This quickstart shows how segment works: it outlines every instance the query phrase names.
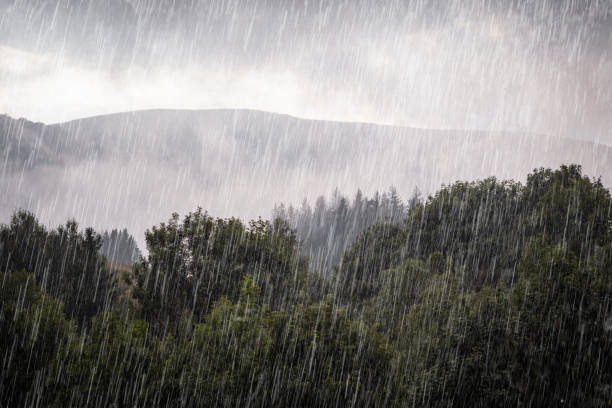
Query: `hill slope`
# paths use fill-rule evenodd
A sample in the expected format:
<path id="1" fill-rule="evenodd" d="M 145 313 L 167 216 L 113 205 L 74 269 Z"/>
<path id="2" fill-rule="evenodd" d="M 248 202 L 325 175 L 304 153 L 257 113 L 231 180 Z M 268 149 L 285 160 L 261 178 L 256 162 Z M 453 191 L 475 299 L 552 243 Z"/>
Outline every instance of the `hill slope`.
<path id="1" fill-rule="evenodd" d="M 6 220 L 15 207 L 29 208 L 39 214 L 44 222 L 57 223 L 70 216 L 98 227 L 126 227 L 139 238 L 153 220 L 165 220 L 172 211 L 186 212 L 199 205 L 220 217 L 231 214 L 245 217 L 268 216 L 275 202 L 298 202 L 306 196 L 312 199 L 337 187 L 349 193 L 361 187 L 366 193 L 395 185 L 401 196 L 408 197 L 415 185 L 428 194 L 444 183 L 493 176 L 520 180 L 532 169 L 540 166 L 557 168 L 561 163 L 580 162 L 586 174 L 602 177 L 606 186 L 612 183 L 612 147 L 542 135 L 418 129 L 366 124 L 306 120 L 278 114 L 246 110 L 216 110 L 194 111 L 152 110 L 105 115 L 51 125 L 0 116 L 0 137 L 2 176 L 0 180 L 0 218 Z"/>

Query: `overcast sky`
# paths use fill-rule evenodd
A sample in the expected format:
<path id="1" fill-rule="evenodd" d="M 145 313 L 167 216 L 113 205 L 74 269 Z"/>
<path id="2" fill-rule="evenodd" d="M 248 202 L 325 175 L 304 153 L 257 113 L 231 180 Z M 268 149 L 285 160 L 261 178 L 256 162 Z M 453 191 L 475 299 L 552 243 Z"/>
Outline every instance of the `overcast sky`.
<path id="1" fill-rule="evenodd" d="M 0 0 L 0 113 L 51 123 L 98 114 L 149 108 L 253 108 L 319 119 L 362 121 L 434 128 L 468 128 L 535 132 L 612 143 L 612 1 L 533 0 L 382 1 L 368 0 L 225 0 L 221 1 L 117 0 Z"/>

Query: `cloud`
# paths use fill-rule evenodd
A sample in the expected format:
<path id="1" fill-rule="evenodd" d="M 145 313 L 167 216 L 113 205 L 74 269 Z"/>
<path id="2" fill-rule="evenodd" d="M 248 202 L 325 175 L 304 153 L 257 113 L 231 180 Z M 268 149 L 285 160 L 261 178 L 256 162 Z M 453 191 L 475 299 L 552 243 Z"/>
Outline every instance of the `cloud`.
<path id="1" fill-rule="evenodd" d="M 612 77 L 608 47 L 612 37 L 612 1 L 558 2 L 482 0 L 435 2 L 379 2 L 364 0 L 348 2 L 306 1 L 232 0 L 180 2 L 116 1 L 45 2 L 40 0 L 6 1 L 0 9 L 0 34 L 12 57 L 0 61 L 0 111 L 50 122 L 115 111 L 155 107 L 182 108 L 248 107 L 322 119 L 367 121 L 429 127 L 526 131 L 555 134 L 612 143 Z"/>
<path id="2" fill-rule="evenodd" d="M 0 95 L 0 110 L 13 116 L 30 118 L 48 123 L 60 122 L 77 118 L 123 111 L 159 108 L 190 109 L 223 108 L 247 108 L 329 119 L 356 120 L 376 120 L 376 116 L 354 107 L 350 109 L 351 103 L 348 97 L 341 97 L 326 101 L 316 100 L 317 96 L 308 90 L 306 80 L 289 71 L 276 71 L 273 66 L 255 70 L 247 67 L 229 72 L 221 68 L 192 66 L 182 68 L 159 66 L 148 68 L 134 66 L 119 75 L 69 63 L 63 62 L 60 55 L 30 53 L 4 46 L 0 50 L 0 63 L 0 83 L 3 91 Z"/>

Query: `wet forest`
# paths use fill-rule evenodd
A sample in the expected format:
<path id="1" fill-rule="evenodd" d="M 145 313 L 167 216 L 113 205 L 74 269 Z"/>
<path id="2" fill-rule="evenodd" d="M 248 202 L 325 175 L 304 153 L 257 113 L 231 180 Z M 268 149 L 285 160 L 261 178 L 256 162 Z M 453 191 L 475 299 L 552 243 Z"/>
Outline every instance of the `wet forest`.
<path id="1" fill-rule="evenodd" d="M 42 224 L 33 213 L 18 210 L 0 230 L 0 407 L 272 407 L 492 407 L 609 406 L 612 396 L 612 198 L 600 180 L 584 174 L 579 164 L 535 170 L 522 182 L 492 178 L 442 186 L 435 194 L 403 203 L 391 190 L 381 211 L 372 208 L 380 199 L 336 197 L 333 207 L 318 201 L 313 211 L 305 204 L 302 211 L 279 205 L 269 219 L 217 218 L 199 207 L 187 214 L 168 214 L 168 221 L 153 220 L 145 235 L 146 249 L 140 253 L 128 232 L 99 233 L 70 220 L 55 229 Z M 132 267 L 114 268 L 112 253 Z"/>

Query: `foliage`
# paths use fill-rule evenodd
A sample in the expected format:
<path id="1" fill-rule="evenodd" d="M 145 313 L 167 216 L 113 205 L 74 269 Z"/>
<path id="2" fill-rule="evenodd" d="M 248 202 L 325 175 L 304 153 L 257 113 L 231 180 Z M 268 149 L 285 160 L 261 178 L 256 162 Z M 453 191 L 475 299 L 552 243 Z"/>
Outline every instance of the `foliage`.
<path id="1" fill-rule="evenodd" d="M 489 179 L 473 183 L 455 183 L 409 209 L 404 225 L 380 222 L 363 232 L 346 252 L 334 276 L 324 279 L 308 270 L 293 228 L 284 220 L 242 222 L 236 219 L 215 219 L 198 209 L 180 220 L 178 215 L 146 232 L 149 255 L 136 265 L 137 284 L 133 309 L 109 300 L 94 314 L 79 314 L 79 286 L 53 277 L 91 265 L 86 259 L 98 259 L 99 242 L 93 232 L 78 233 L 75 225 L 48 232 L 30 214 L 18 213 L 0 233 L 4 269 L 0 281 L 0 406 L 141 406 L 151 407 L 240 406 L 489 407 L 606 406 L 612 391 L 612 220 L 610 194 L 599 182 L 582 176 L 578 166 L 565 166 L 558 170 L 537 170 L 529 176 L 526 185 Z M 87 258 L 71 260 L 62 249 Z M 71 310 L 54 296 L 70 303 Z"/>
<path id="2" fill-rule="evenodd" d="M 406 258 L 427 259 L 433 252 L 439 252 L 467 270 L 466 283 L 474 290 L 486 285 L 494 286 L 500 281 L 510 285 L 516 277 L 516 271 L 523 249 L 532 238 L 543 233 L 549 234 L 553 240 L 569 245 L 576 254 L 583 257 L 591 256 L 596 247 L 611 240 L 610 220 L 612 203 L 609 191 L 598 181 L 582 175 L 580 165 L 562 166 L 559 170 L 539 169 L 529 175 L 525 186 L 511 181 L 501 181 L 491 178 L 476 182 L 460 182 L 444 187 L 425 202 L 410 209 L 402 227 L 375 226 L 364 232 L 344 254 L 339 275 L 341 290 L 350 291 L 354 280 L 368 281 L 370 286 L 375 286 L 381 270 L 400 265 Z M 354 278 L 345 280 L 346 274 Z"/>
<path id="3" fill-rule="evenodd" d="M 79 231 L 76 221 L 69 221 L 55 229 L 48 229 L 39 223 L 33 214 L 23 211 L 13 214 L 10 224 L 0 226 L 0 273 L 4 274 L 16 270 L 25 270 L 31 272 L 47 294 L 58 298 L 64 303 L 67 315 L 82 323 L 110 306 L 114 296 L 114 281 L 107 268 L 105 259 L 99 253 L 102 238 L 90 228 Z"/>
<path id="4" fill-rule="evenodd" d="M 272 222 L 259 219 L 251 222 L 247 226 L 235 218 L 226 219 L 214 218 L 199 209 L 180 220 L 178 214 L 174 214 L 169 221 L 147 231 L 145 236 L 149 255 L 136 268 L 137 284 L 134 295 L 142 307 L 143 316 L 158 327 L 176 329 L 176 324 L 186 312 L 197 321 L 206 313 L 214 302 L 223 296 L 234 299 L 238 296 L 238 284 L 245 275 L 251 275 L 262 289 L 261 296 L 265 302 L 276 306 L 283 305 L 299 296 L 309 278 L 307 274 L 307 263 L 298 253 L 295 234 L 282 219 L 276 219 Z"/>
<path id="5" fill-rule="evenodd" d="M 70 341 L 74 327 L 65 317 L 63 303 L 44 294 L 35 282 L 34 276 L 23 271 L 12 271 L 4 273 L 0 288 L 0 362 L 2 362 L 0 373 L 0 406 L 29 406 L 37 404 L 45 390 L 47 377 L 50 370 L 49 362 L 57 358 L 61 359 Z"/>

